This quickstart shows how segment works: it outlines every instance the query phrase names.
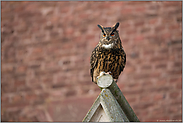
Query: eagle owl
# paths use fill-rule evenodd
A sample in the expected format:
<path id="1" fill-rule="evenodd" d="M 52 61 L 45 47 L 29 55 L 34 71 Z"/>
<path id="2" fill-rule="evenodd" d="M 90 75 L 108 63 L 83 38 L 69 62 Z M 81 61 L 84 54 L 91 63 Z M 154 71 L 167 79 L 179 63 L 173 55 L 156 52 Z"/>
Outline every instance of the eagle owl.
<path id="1" fill-rule="evenodd" d="M 123 70 L 125 66 L 126 62 L 126 55 L 122 46 L 118 31 L 117 29 L 119 25 L 119 23 L 117 23 L 111 27 L 103 27 L 102 25 L 98 25 L 102 32 L 101 33 L 100 41 L 99 42 L 92 52 L 90 59 L 90 74 L 94 83 L 98 83 L 97 82 L 98 77 L 104 74 L 108 74 L 112 75 L 112 76 L 116 82 L 120 74 Z"/>

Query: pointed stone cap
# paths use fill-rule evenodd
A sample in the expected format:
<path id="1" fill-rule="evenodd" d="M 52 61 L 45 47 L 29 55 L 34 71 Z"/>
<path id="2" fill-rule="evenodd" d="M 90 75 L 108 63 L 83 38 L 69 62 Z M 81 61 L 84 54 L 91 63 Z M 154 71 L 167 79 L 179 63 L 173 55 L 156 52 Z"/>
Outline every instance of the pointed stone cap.
<path id="1" fill-rule="evenodd" d="M 133 111 L 133 110 L 129 104 L 114 80 L 113 80 L 112 76 L 107 74 L 108 75 L 103 75 L 98 78 L 98 80 L 97 84 L 102 90 L 100 94 L 99 95 L 83 120 L 83 122 L 127 122 L 131 121 L 135 122 L 139 122 L 139 120 Z"/>

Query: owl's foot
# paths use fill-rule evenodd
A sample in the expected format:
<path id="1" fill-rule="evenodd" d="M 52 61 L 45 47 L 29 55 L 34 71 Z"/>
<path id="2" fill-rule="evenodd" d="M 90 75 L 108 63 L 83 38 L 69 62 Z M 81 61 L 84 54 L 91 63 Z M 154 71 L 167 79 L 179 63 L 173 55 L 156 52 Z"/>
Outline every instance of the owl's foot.
<path id="1" fill-rule="evenodd" d="M 112 75 L 112 73 L 110 71 L 106 73 L 103 71 L 99 73 L 101 74 L 97 77 L 97 80 L 100 76 L 105 75 L 107 74 Z"/>
<path id="2" fill-rule="evenodd" d="M 107 74 L 103 71 L 99 73 L 101 74 L 98 76 L 97 76 L 96 80 L 97 79 L 101 76 Z"/>
<path id="3" fill-rule="evenodd" d="M 112 74 L 112 72 L 110 71 L 105 74 L 113 75 Z"/>
<path id="4" fill-rule="evenodd" d="M 108 72 L 104 74 L 108 74 L 112 76 L 112 72 L 108 71 L 110 72 Z M 118 83 L 117 82 L 118 79 L 114 79 L 114 82 Z"/>
<path id="5" fill-rule="evenodd" d="M 99 73 L 101 74 L 98 76 L 101 76 L 107 74 L 103 71 Z"/>

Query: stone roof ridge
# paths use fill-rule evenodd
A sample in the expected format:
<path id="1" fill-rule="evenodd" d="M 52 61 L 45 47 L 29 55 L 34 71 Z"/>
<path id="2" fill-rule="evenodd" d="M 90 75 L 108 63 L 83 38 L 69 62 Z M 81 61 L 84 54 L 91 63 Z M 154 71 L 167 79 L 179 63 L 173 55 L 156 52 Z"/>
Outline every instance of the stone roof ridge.
<path id="1" fill-rule="evenodd" d="M 111 75 L 107 74 L 100 76 L 98 79 L 97 85 L 101 88 L 101 92 L 86 115 L 83 120 L 83 122 L 139 122 L 139 120 L 138 118 L 129 104 L 124 96 L 116 83 Z"/>

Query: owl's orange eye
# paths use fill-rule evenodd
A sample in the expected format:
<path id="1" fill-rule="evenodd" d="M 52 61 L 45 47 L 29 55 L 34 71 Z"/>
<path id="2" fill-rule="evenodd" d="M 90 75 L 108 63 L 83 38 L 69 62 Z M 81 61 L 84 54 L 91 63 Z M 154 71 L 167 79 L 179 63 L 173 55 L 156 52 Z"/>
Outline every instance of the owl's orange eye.
<path id="1" fill-rule="evenodd" d="M 109 34 L 112 36 L 114 36 L 114 33 Z"/>
<path id="2" fill-rule="evenodd" d="M 107 36 L 105 35 L 107 34 L 103 34 L 103 37 Z"/>

